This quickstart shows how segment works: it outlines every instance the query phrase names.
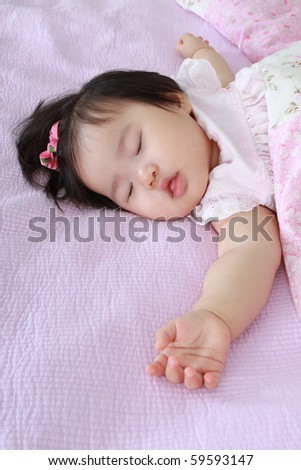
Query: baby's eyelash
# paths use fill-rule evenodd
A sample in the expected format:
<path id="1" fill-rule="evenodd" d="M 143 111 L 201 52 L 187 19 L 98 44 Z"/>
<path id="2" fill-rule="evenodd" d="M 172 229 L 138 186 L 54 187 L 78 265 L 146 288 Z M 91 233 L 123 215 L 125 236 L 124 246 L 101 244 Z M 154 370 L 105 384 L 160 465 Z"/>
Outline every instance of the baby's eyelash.
<path id="1" fill-rule="evenodd" d="M 138 146 L 136 153 L 138 156 L 141 150 L 142 144 L 142 132 L 140 132 L 140 134 Z M 133 183 L 130 184 L 130 189 L 128 195 L 128 201 L 129 199 L 130 198 L 133 191 Z"/>
<path id="2" fill-rule="evenodd" d="M 142 133 L 141 131 L 140 135 L 138 147 L 137 151 L 137 155 L 140 153 L 142 145 Z"/>
<path id="3" fill-rule="evenodd" d="M 128 196 L 128 200 L 129 199 L 132 193 L 133 189 L 133 183 L 131 183 L 129 192 Z"/>

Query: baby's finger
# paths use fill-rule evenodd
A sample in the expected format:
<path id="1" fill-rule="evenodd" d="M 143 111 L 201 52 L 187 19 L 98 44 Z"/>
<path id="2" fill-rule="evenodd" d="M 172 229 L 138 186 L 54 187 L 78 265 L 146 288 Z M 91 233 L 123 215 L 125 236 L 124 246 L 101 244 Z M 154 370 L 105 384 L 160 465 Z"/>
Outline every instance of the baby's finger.
<path id="1" fill-rule="evenodd" d="M 201 373 L 190 367 L 186 367 L 184 371 L 184 383 L 185 387 L 191 390 L 197 389 L 203 386 L 203 376 Z"/>
<path id="2" fill-rule="evenodd" d="M 170 343 L 174 341 L 176 334 L 176 328 L 174 320 L 158 330 L 156 334 L 156 338 L 155 349 L 158 351 L 162 351 L 167 348 Z"/>
<path id="3" fill-rule="evenodd" d="M 183 382 L 184 378 L 184 371 L 180 364 L 178 359 L 174 356 L 170 356 L 168 360 L 165 373 L 167 380 L 171 382 L 171 383 L 178 384 Z"/>
<path id="4" fill-rule="evenodd" d="M 218 372 L 208 372 L 204 374 L 204 386 L 208 389 L 212 389 L 216 388 L 219 384 L 221 378 L 221 374 Z"/>
<path id="5" fill-rule="evenodd" d="M 159 354 L 152 362 L 146 365 L 145 369 L 147 373 L 153 376 L 160 376 L 165 375 L 165 372 L 167 364 L 167 357 L 163 354 Z"/>
<path id="6" fill-rule="evenodd" d="M 209 41 L 208 40 L 204 40 L 202 36 L 198 36 L 198 38 L 202 40 L 204 42 L 209 45 Z"/>

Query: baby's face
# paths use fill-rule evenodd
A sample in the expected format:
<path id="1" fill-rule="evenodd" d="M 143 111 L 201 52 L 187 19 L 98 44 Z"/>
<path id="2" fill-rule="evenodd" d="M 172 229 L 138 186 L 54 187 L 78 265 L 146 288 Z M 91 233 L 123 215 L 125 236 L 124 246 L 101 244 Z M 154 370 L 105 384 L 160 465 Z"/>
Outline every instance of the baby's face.
<path id="1" fill-rule="evenodd" d="M 186 216 L 199 202 L 206 190 L 212 152 L 212 143 L 191 115 L 191 106 L 185 95 L 179 106 L 168 111 L 151 105 L 133 102 L 124 103 L 121 112 L 112 120 L 103 125 L 94 125 L 82 124 L 80 130 L 78 160 L 79 174 L 85 185 L 92 190 L 108 197 L 125 210 L 151 219 L 162 218 L 166 220 Z"/>

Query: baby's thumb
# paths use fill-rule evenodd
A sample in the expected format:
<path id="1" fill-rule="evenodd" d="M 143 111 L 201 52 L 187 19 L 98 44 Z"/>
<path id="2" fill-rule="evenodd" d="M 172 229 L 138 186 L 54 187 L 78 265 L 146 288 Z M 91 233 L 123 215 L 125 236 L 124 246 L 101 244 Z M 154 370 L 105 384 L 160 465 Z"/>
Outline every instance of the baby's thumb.
<path id="1" fill-rule="evenodd" d="M 156 334 L 156 338 L 155 349 L 158 351 L 162 351 L 167 348 L 169 344 L 175 340 L 176 334 L 176 326 L 174 321 L 173 321 L 165 325 L 158 330 Z"/>

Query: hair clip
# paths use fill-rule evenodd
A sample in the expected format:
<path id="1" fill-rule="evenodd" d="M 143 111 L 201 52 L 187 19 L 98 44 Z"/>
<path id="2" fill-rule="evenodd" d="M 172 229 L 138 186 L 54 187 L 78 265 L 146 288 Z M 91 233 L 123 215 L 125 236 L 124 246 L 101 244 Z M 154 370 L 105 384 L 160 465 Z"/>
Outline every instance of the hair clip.
<path id="1" fill-rule="evenodd" d="M 58 163 L 57 148 L 59 140 L 59 133 L 58 128 L 61 122 L 62 121 L 58 121 L 53 124 L 50 130 L 49 135 L 49 141 L 47 146 L 47 150 L 43 151 L 39 156 L 41 165 L 53 170 L 58 170 Z"/>

